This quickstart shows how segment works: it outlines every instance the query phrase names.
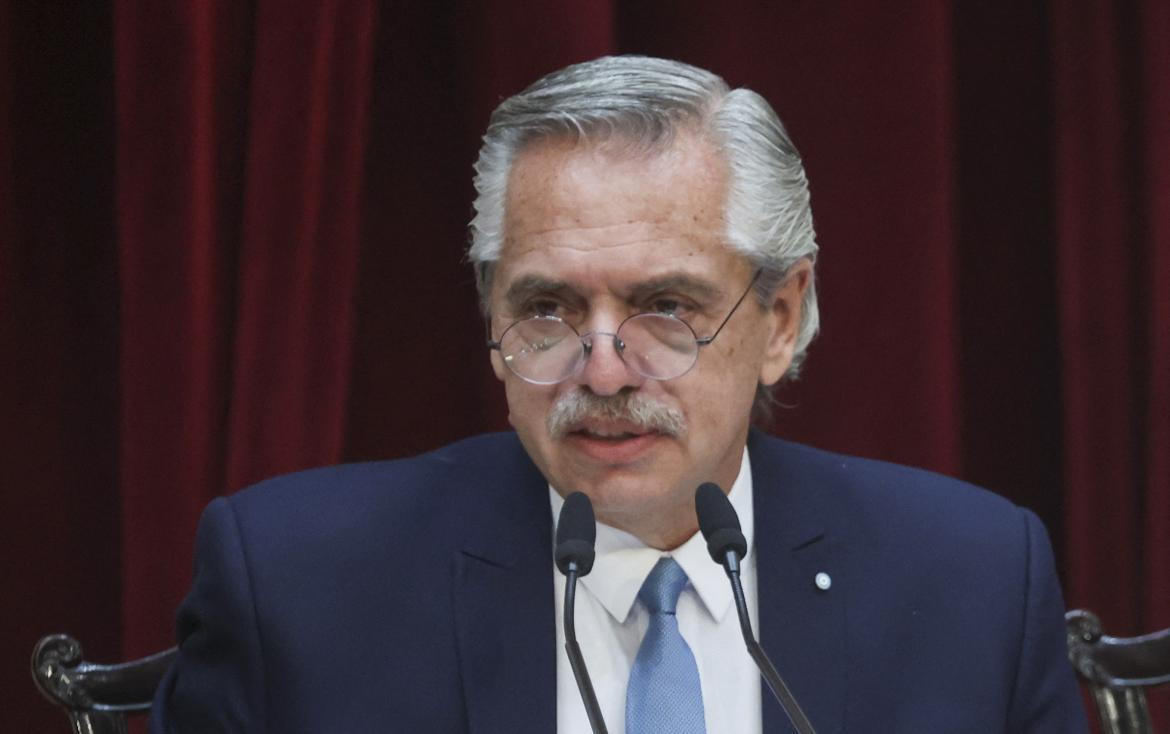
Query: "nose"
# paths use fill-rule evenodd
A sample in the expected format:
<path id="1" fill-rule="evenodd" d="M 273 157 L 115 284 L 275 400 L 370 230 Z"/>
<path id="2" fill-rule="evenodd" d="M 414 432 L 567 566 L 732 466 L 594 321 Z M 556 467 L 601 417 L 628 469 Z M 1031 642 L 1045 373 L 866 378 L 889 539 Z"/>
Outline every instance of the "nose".
<path id="1" fill-rule="evenodd" d="M 586 346 L 586 361 L 577 379 L 580 384 L 587 387 L 594 393 L 601 396 L 616 395 L 627 387 L 637 387 L 644 381 L 643 377 L 627 366 L 621 355 L 621 342 L 614 333 L 598 331 L 583 335 Z"/>

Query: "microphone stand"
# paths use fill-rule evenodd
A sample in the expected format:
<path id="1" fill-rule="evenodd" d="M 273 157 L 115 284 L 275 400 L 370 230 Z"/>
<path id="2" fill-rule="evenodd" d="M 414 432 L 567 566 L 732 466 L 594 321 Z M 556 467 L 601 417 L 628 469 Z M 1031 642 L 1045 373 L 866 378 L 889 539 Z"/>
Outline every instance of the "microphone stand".
<path id="1" fill-rule="evenodd" d="M 742 634 L 749 654 L 756 664 L 762 676 L 791 722 L 800 734 L 815 734 L 815 731 L 794 697 L 757 640 L 752 630 L 745 597 L 740 576 L 739 557 L 734 550 L 728 548 L 723 565 L 731 583 Z"/>
<path id="2" fill-rule="evenodd" d="M 608 734 L 586 665 L 576 638 L 575 623 L 575 594 L 579 568 L 575 561 L 569 561 L 566 573 L 566 582 L 564 602 L 564 614 L 565 648 L 579 690 L 585 707 L 593 734 Z"/>

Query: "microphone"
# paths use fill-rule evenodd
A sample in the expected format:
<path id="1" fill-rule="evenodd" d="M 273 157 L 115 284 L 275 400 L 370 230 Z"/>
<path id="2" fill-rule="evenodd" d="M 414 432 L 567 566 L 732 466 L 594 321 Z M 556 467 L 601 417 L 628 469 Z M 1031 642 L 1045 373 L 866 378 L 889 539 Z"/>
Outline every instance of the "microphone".
<path id="1" fill-rule="evenodd" d="M 712 559 L 723 566 L 730 580 L 742 634 L 749 653 L 775 697 L 799 734 L 815 734 L 815 731 L 787 686 L 759 644 L 752 630 L 740 576 L 740 562 L 747 552 L 747 544 L 734 508 L 724 492 L 716 484 L 708 482 L 698 486 L 695 498 L 698 521 Z"/>
<path id="2" fill-rule="evenodd" d="M 580 492 L 573 492 L 566 497 L 557 522 L 554 558 L 556 566 L 566 577 L 564 612 L 565 649 L 594 734 L 608 734 L 585 663 L 576 638 L 575 623 L 575 594 L 577 579 L 591 571 L 595 556 L 594 545 L 596 534 L 596 524 L 591 502 L 587 496 Z"/>

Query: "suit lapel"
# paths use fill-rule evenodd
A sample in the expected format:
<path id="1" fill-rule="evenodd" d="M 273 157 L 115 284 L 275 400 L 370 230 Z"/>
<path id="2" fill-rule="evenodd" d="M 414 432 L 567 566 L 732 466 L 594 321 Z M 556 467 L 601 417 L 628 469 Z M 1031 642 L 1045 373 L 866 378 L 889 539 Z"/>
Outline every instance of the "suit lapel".
<path id="1" fill-rule="evenodd" d="M 469 733 L 499 732 L 545 734 L 556 730 L 556 649 L 551 551 L 552 525 L 545 480 L 518 447 L 516 470 L 505 475 L 510 487 L 493 487 L 483 495 L 494 499 L 480 508 L 482 515 L 454 560 L 453 592 L 460 671 L 464 687 Z M 846 690 L 845 579 L 838 534 L 830 532 L 840 514 L 829 498 L 831 493 L 809 484 L 787 445 L 753 431 L 748 441 L 752 466 L 759 601 L 758 633 L 762 644 L 819 734 L 842 731 Z M 794 731 L 767 687 L 762 693 L 764 733 L 779 734 Z M 822 591 L 814 581 L 822 571 L 830 576 L 832 587 Z"/>
<path id="2" fill-rule="evenodd" d="M 835 514 L 823 489 L 812 486 L 801 476 L 799 461 L 794 461 L 786 445 L 753 431 L 748 443 L 752 468 L 759 599 L 759 636 L 762 645 L 819 734 L 842 731 L 846 684 L 845 603 L 843 569 L 836 561 L 840 554 L 839 539 L 828 531 Z M 781 708 L 765 685 L 763 692 L 764 733 L 771 734 L 794 731 Z M 826 574 L 831 585 L 824 590 L 815 581 L 820 573 Z"/>
<path id="3" fill-rule="evenodd" d="M 456 553 L 453 588 L 459 661 L 467 708 L 468 730 L 473 734 L 495 732 L 546 734 L 555 730 L 556 710 L 555 616 L 552 553 L 551 521 L 546 482 L 524 456 L 518 471 L 507 478 L 511 486 L 484 494 L 497 500 L 485 504 L 461 552 Z"/>

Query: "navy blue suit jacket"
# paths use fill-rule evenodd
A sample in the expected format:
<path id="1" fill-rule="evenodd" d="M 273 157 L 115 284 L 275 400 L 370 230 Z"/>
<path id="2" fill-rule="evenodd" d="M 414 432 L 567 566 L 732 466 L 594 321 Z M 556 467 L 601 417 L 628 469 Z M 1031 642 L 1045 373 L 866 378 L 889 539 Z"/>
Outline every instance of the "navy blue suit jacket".
<path id="1" fill-rule="evenodd" d="M 152 716 L 152 731 L 198 733 L 227 731 L 340 733 L 385 732 L 549 734 L 555 730 L 556 684 L 552 528 L 546 483 L 512 433 L 476 437 L 413 459 L 312 470 L 268 481 L 208 506 L 198 533 L 195 582 L 177 617 L 180 655 L 158 691 Z M 1085 731 L 1084 715 L 1064 650 L 1063 607 L 1046 533 L 1035 516 L 988 492 L 927 472 L 828 453 L 753 433 L 749 442 L 754 488 L 761 641 L 819 732 L 1049 732 L 1057 734 Z M 765 689 L 764 730 L 769 733 L 791 731 L 784 716 Z M 813 577 L 821 570 L 832 575 L 831 589 L 818 590 Z"/>

